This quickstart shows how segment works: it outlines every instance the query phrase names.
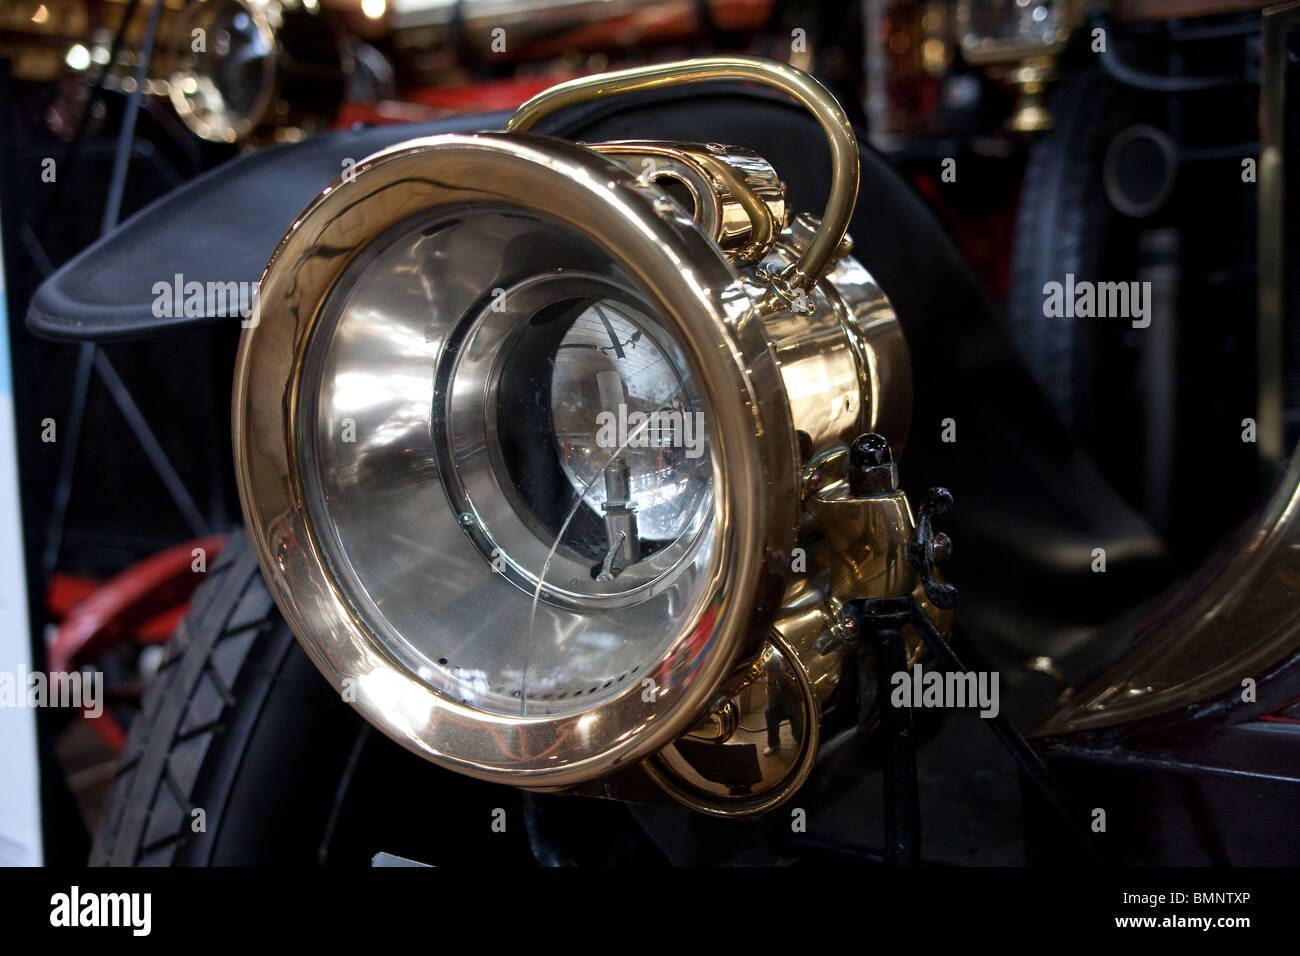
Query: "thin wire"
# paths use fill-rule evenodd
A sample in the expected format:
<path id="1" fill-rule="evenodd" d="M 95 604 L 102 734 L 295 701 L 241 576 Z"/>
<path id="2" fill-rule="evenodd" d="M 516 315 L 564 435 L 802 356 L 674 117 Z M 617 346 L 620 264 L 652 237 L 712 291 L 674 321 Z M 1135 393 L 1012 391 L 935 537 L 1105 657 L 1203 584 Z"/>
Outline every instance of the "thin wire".
<path id="1" fill-rule="evenodd" d="M 93 350 L 93 363 L 112 398 L 143 449 L 147 458 L 185 519 L 193 535 L 200 536 L 208 533 L 208 525 L 187 490 L 182 480 L 104 351 L 95 346 L 90 346 Z"/>
<path id="2" fill-rule="evenodd" d="M 603 475 L 605 470 L 653 420 L 653 415 L 648 415 L 625 439 L 585 485 L 581 494 L 574 503 L 556 535 L 539 575 L 531 605 L 528 637 L 525 647 L 524 665 L 521 676 L 521 717 L 526 714 L 527 691 L 526 684 L 535 630 L 536 613 L 546 575 L 569 525 L 580 509 L 593 486 Z M 676 398 L 685 386 L 684 380 L 660 405 L 656 412 L 666 409 L 671 401 Z"/>

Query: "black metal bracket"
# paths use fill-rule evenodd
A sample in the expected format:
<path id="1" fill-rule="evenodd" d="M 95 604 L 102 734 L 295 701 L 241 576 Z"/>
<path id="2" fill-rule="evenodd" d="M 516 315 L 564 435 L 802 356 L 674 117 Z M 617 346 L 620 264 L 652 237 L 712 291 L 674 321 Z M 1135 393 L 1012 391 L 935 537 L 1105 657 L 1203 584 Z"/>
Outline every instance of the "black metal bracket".
<path id="1" fill-rule="evenodd" d="M 884 741 L 885 864 L 890 865 L 916 865 L 920 856 L 920 819 L 915 740 L 911 710 L 907 705 L 896 707 L 884 690 L 878 695 Z M 842 615 L 854 642 L 872 641 L 879 658 L 878 677 L 884 685 L 889 675 L 909 670 L 902 630 L 909 623 L 945 671 L 970 672 L 913 595 L 846 601 Z M 1101 858 L 1083 823 L 1084 817 L 1072 804 L 1059 781 L 1002 712 L 987 719 L 991 731 L 1095 861 Z M 945 488 L 928 490 L 921 506 L 915 539 L 907 545 L 907 558 L 921 579 L 927 597 L 936 606 L 947 610 L 955 605 L 959 594 L 953 585 L 935 579 L 933 516 L 949 511 L 953 498 Z"/>
<path id="2" fill-rule="evenodd" d="M 885 834 L 884 857 L 887 866 L 914 866 L 919 862 L 920 844 L 920 816 L 913 717 L 910 707 L 893 707 L 883 689 L 878 695 L 885 755 L 882 769 L 885 813 Z M 854 630 L 860 639 L 869 638 L 875 646 L 879 676 L 908 670 L 907 651 L 902 631 L 911 621 L 916 601 L 910 596 L 849 602 L 844 609 L 855 622 Z"/>
<path id="3" fill-rule="evenodd" d="M 934 517 L 948 512 L 952 508 L 953 498 L 951 492 L 944 488 L 931 488 L 926 492 L 918 513 L 915 538 L 908 544 L 906 550 L 908 561 L 919 575 L 926 595 L 935 606 L 945 610 L 955 607 L 959 594 L 955 586 L 937 579 L 934 574 L 936 536 L 932 523 Z"/>

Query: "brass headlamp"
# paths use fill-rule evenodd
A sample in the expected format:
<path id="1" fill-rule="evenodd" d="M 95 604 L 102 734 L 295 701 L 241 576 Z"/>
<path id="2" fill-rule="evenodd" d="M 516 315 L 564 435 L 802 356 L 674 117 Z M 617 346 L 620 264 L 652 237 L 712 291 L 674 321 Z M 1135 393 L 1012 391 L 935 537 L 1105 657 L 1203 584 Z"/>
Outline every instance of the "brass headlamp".
<path id="1" fill-rule="evenodd" d="M 313 662 L 373 725 L 428 760 L 482 779 L 536 789 L 568 789 L 640 775 L 685 804 L 716 814 L 762 813 L 789 797 L 807 777 L 825 741 L 870 719 L 869 670 L 843 633 L 838 610 L 846 600 L 912 594 L 920 587 L 903 553 L 914 532 L 910 508 L 891 480 L 853 489 L 846 480 L 847 443 L 867 432 L 900 451 L 912 407 L 907 347 L 888 299 L 853 256 L 846 231 L 858 188 L 858 144 L 838 103 L 811 77 L 786 65 L 750 57 L 720 57 L 615 72 L 562 84 L 525 103 L 502 131 L 409 140 L 366 159 L 311 203 L 279 244 L 260 282 L 259 318 L 240 343 L 233 414 L 236 473 L 251 538 L 275 599 Z M 788 215 L 782 182 L 761 155 L 717 143 L 624 142 L 577 145 L 527 132 L 547 114 L 592 97 L 719 78 L 763 83 L 788 93 L 813 112 L 830 142 L 834 181 L 824 216 Z"/>
<path id="2" fill-rule="evenodd" d="M 171 47 L 171 74 L 166 88 L 175 111 L 192 132 L 208 141 L 233 143 L 268 138 L 297 139 L 330 123 L 344 97 L 345 75 L 338 39 L 320 14 L 318 0 L 188 0 L 178 17 Z"/>

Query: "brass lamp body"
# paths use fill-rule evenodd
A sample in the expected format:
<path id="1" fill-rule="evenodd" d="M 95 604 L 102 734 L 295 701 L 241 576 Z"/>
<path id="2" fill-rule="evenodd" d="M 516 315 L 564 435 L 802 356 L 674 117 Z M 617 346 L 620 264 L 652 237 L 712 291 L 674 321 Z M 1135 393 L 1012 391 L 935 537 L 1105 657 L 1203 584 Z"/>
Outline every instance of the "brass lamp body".
<path id="1" fill-rule="evenodd" d="M 784 186 L 766 160 L 744 149 L 713 143 L 619 142 L 590 145 L 660 185 L 680 184 L 694 216 L 741 274 L 778 362 L 801 450 L 803 519 L 799 544 L 791 555 L 791 581 L 769 636 L 753 656 L 742 661 L 719 692 L 720 701 L 688 733 L 647 760 L 641 768 L 663 791 L 692 808 L 718 816 L 749 815 L 770 811 L 796 792 L 813 768 L 825 734 L 855 730 L 861 706 L 842 693 L 847 668 L 859 669 L 861 655 L 843 639 L 838 618 L 844 601 L 856 598 L 922 593 L 903 552 L 915 529 L 906 495 L 896 490 L 864 507 L 858 499 L 838 496 L 844 489 L 845 446 L 860 434 L 874 431 L 901 452 L 911 415 L 911 365 L 905 339 L 887 297 L 852 253 L 852 239 L 841 237 L 819 279 L 807 290 L 779 286 L 819 234 L 820 220 L 802 212 L 787 224 Z"/>
<path id="2" fill-rule="evenodd" d="M 872 721 L 874 692 L 870 655 L 848 638 L 839 614 L 846 601 L 923 594 L 905 553 L 916 529 L 907 497 L 891 483 L 868 496 L 848 493 L 846 445 L 865 433 L 881 435 L 896 456 L 905 443 L 911 411 L 911 367 L 905 340 L 889 300 L 853 253 L 846 231 L 858 188 L 858 145 L 843 110 L 816 80 L 784 64 L 748 57 L 719 57 L 623 71 L 564 83 L 523 104 L 502 133 L 437 137 L 397 146 L 358 164 L 355 180 L 326 190 L 286 235 L 263 277 L 260 325 L 245 332 L 237 367 L 234 424 L 237 472 L 251 539 L 276 599 L 312 660 L 336 686 L 360 689 L 353 705 L 388 735 L 430 760 L 483 779 L 538 790 L 568 790 L 638 800 L 672 800 L 714 815 L 754 815 L 778 807 L 805 782 L 827 743 Z M 615 259 L 637 272 L 674 322 L 711 398 L 716 530 L 724 554 L 710 591 L 655 672 L 669 692 L 656 704 L 630 691 L 574 714 L 491 716 L 430 689 L 376 646 L 370 626 L 344 597 L 318 542 L 321 530 L 304 502 L 295 409 L 311 401 L 300 369 L 324 302 L 342 277 L 347 258 L 325 252 L 374 242 L 418 204 L 487 195 L 544 208 L 606 246 Z M 778 172 L 754 152 L 724 144 L 635 141 L 573 146 L 523 134 L 550 112 L 593 97 L 720 78 L 764 83 L 792 95 L 818 119 L 832 151 L 833 186 L 822 216 L 791 215 Z"/>

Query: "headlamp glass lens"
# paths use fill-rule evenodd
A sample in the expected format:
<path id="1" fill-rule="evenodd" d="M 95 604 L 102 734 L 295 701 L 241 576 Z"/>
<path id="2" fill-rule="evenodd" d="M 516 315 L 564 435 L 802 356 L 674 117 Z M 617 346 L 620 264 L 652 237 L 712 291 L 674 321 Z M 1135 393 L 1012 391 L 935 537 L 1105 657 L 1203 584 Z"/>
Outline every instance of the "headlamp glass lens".
<path id="1" fill-rule="evenodd" d="M 274 38 L 265 24 L 259 22 L 239 0 L 217 0 L 198 8 L 180 42 L 182 72 L 174 79 L 198 119 L 218 127 L 237 127 L 249 120 L 266 92 L 271 58 L 274 54 Z M 189 33 L 196 29 L 203 29 L 204 49 L 195 52 Z"/>
<path id="2" fill-rule="evenodd" d="M 298 392 L 301 475 L 310 522 L 340 591 L 386 651 L 439 692 L 489 712 L 516 715 L 568 714 L 641 687 L 685 630 L 708 615 L 722 556 L 714 541 L 715 471 L 708 436 L 708 408 L 672 326 L 628 273 L 590 242 L 559 223 L 513 207 L 477 203 L 444 208 L 408 221 L 362 253 L 345 272 L 314 328 Z"/>
<path id="3" fill-rule="evenodd" d="M 592 510 L 607 512 L 625 502 L 635 507 L 637 536 L 648 546 L 678 539 L 706 501 L 710 478 L 703 416 L 695 389 L 687 389 L 682 358 L 661 328 L 647 316 L 621 304 L 598 300 L 580 314 L 563 337 L 553 359 L 551 402 L 553 430 L 560 444 L 560 463 L 568 480 Z"/>

